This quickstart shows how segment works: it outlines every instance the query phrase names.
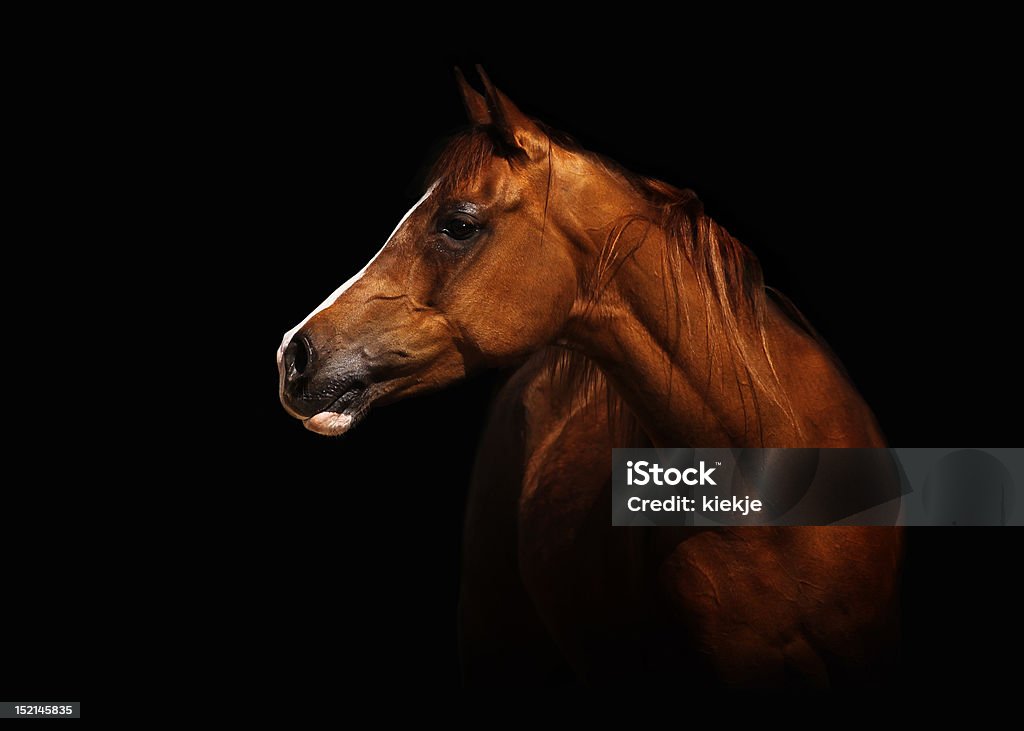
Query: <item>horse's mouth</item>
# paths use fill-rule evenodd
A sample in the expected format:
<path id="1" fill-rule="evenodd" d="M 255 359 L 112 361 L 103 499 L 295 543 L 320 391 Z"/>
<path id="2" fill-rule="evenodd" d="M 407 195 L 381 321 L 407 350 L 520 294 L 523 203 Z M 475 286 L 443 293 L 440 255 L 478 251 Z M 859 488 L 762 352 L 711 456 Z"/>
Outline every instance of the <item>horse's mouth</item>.
<path id="1" fill-rule="evenodd" d="M 325 436 L 339 436 L 350 430 L 365 414 L 370 404 L 371 399 L 369 395 L 370 388 L 364 382 L 353 382 L 332 404 L 322 411 L 303 421 L 306 429 Z"/>

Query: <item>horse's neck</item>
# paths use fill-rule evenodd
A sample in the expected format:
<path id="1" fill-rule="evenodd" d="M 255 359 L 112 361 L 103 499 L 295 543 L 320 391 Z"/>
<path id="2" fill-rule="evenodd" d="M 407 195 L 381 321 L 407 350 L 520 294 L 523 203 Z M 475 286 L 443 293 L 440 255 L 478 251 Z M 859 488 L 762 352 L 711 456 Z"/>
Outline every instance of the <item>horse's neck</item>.
<path id="1" fill-rule="evenodd" d="M 717 315 L 715 303 L 708 302 L 686 257 L 672 256 L 667 247 L 675 245 L 656 227 L 614 237 L 617 252 L 601 252 L 602 267 L 615 272 L 599 292 L 592 292 L 575 306 L 564 344 L 595 361 L 657 446 L 868 446 L 881 443 L 872 415 L 823 348 L 771 304 L 767 308 L 761 355 L 743 362 L 709 320 Z M 752 320 L 738 323 L 752 330 L 743 336 L 763 339 Z"/>

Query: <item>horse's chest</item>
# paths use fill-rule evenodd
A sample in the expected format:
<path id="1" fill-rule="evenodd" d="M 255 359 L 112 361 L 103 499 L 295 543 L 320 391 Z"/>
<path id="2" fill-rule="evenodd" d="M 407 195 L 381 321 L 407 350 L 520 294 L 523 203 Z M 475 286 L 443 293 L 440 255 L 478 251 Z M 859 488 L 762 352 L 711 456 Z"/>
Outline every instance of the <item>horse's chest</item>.
<path id="1" fill-rule="evenodd" d="M 590 633 L 606 633 L 610 626 L 627 627 L 642 620 L 649 612 L 652 583 L 650 562 L 645 560 L 644 532 L 612 527 L 610 517 L 610 474 L 608 460 L 610 446 L 600 432 L 590 434 L 585 424 L 530 455 L 518 507 L 518 558 L 521 575 L 530 595 L 547 624 L 559 635 L 560 642 L 584 649 L 595 639 Z"/>

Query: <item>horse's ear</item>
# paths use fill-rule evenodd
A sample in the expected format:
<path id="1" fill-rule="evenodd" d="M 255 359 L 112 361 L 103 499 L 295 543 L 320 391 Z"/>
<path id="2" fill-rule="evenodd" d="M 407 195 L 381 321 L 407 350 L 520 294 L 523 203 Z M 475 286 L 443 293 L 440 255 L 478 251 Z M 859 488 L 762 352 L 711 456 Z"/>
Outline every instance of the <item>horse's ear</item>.
<path id="1" fill-rule="evenodd" d="M 547 155 L 548 149 L 548 137 L 535 122 L 521 112 L 510 99 L 493 85 L 481 66 L 477 65 L 476 69 L 484 85 L 487 106 L 493 126 L 501 141 L 514 149 L 524 152 L 529 159 L 536 161 Z"/>
<path id="2" fill-rule="evenodd" d="M 487 100 L 468 83 L 459 67 L 455 67 L 455 76 L 467 113 L 472 124 L 480 126 L 492 124 L 492 120 L 487 104 Z"/>

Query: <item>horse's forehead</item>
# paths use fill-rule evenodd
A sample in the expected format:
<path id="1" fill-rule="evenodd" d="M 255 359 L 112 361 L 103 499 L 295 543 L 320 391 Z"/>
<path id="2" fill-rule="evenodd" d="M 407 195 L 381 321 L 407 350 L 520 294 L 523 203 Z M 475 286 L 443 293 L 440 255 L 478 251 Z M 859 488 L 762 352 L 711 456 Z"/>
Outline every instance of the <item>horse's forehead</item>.
<path id="1" fill-rule="evenodd" d="M 537 187 L 539 195 L 544 195 L 537 181 L 533 180 L 529 170 L 500 158 L 496 158 L 473 179 L 456 188 L 455 195 L 493 203 L 504 202 L 513 203 L 528 197 L 533 189 Z"/>

